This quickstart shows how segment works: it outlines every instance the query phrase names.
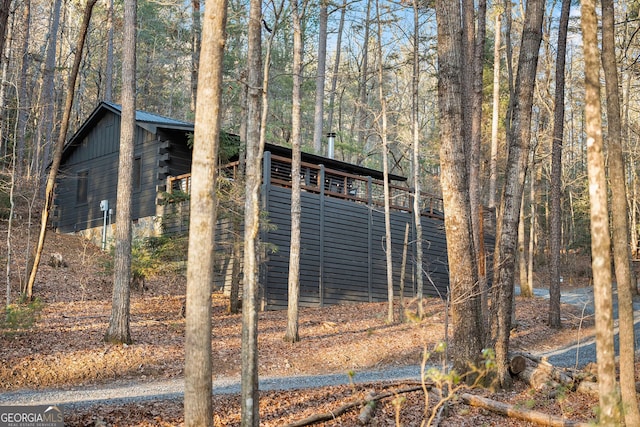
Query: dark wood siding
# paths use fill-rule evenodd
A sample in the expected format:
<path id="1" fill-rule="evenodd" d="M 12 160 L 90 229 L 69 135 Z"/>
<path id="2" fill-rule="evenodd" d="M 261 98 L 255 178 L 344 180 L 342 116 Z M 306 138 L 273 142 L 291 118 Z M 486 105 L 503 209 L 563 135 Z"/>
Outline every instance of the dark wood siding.
<path id="1" fill-rule="evenodd" d="M 108 111 L 69 154 L 60 170 L 56 192 L 56 211 L 53 219 L 58 230 L 62 232 L 71 232 L 101 226 L 103 217 L 100 207 L 100 200 L 108 200 L 113 213 L 112 220 L 115 222 L 120 135 L 120 115 Z M 136 219 L 154 216 L 158 213 L 156 207 L 158 190 L 166 183 L 166 177 L 172 171 L 167 167 L 172 160 L 163 155 L 174 151 L 178 152 L 176 170 L 182 170 L 186 167 L 184 159 L 188 150 L 185 132 L 160 131 L 156 134 L 137 126 L 134 156 L 141 159 L 140 188 L 135 190 L 132 196 L 132 219 Z M 78 176 L 80 171 L 88 171 L 87 183 L 88 187 L 86 203 L 76 203 Z M 162 150 L 163 144 L 177 149 Z M 179 138 L 183 140 L 175 141 L 170 138 Z"/>
<path id="2" fill-rule="evenodd" d="M 300 281 L 301 285 L 300 306 L 317 306 L 350 302 L 387 301 L 387 292 L 384 213 L 365 204 L 342 200 L 319 194 L 302 192 Z M 290 234 L 290 189 L 276 186 L 265 186 L 269 224 L 276 229 L 264 234 L 264 240 L 269 244 L 277 246 L 277 251 L 269 256 L 264 269 L 261 282 L 264 290 L 264 305 L 266 309 L 286 309 Z M 424 217 L 423 222 L 424 232 L 424 271 L 430 276 L 425 281 L 424 295 L 445 296 L 448 284 L 446 242 L 442 220 Z M 413 220 L 411 212 L 391 212 L 394 287 L 394 295 L 399 295 L 400 277 L 405 228 L 409 223 L 410 231 L 404 296 L 415 296 L 414 277 L 418 273 L 410 261 L 416 258 L 412 224 Z"/>

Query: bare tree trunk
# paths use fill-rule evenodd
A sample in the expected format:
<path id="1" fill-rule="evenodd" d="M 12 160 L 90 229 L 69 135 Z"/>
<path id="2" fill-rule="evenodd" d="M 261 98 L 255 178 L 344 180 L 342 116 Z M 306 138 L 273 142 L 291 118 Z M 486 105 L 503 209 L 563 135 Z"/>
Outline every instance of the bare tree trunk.
<path id="1" fill-rule="evenodd" d="M 388 298 L 387 323 L 394 323 L 394 318 L 393 260 L 392 251 L 392 241 L 390 215 L 390 200 L 388 154 L 387 127 L 387 106 L 386 95 L 384 89 L 384 77 L 382 32 L 381 15 L 378 0 L 376 0 L 377 21 L 378 81 L 379 100 L 381 108 L 380 115 L 380 135 L 382 142 L 383 185 L 384 201 L 385 237 L 386 270 Z"/>
<path id="2" fill-rule="evenodd" d="M 113 80 L 114 58 L 114 31 L 113 26 L 114 4 L 114 0 L 108 0 L 107 19 L 107 52 L 105 72 L 105 91 L 104 100 L 108 102 L 113 102 Z M 60 0 L 56 1 L 60 4 Z"/>
<path id="3" fill-rule="evenodd" d="M 549 325 L 554 328 L 561 328 L 560 297 L 560 258 L 562 221 L 561 202 L 562 170 L 562 151 L 564 123 L 565 64 L 566 60 L 566 48 L 569 17 L 571 0 L 563 0 L 558 33 L 558 46 L 556 62 L 554 119 L 552 146 L 551 199 L 550 250 L 551 248 L 550 261 L 549 308 Z"/>
<path id="4" fill-rule="evenodd" d="M 518 249 L 517 253 L 518 259 L 519 285 L 520 284 L 521 295 L 531 297 L 531 293 L 526 289 L 528 282 L 528 276 L 527 261 L 525 246 L 525 226 L 524 203 L 525 198 L 524 191 L 521 203 L 521 207 L 518 224 Z"/>
<path id="5" fill-rule="evenodd" d="M 52 11 L 52 16 L 47 45 L 40 97 L 42 110 L 40 114 L 35 142 L 37 151 L 35 172 L 36 176 L 40 176 L 49 160 L 50 148 L 53 139 L 52 135 L 54 126 L 55 106 L 55 93 L 54 89 L 55 75 L 57 36 L 60 18 L 60 12 L 62 0 L 55 0 Z"/>
<path id="6" fill-rule="evenodd" d="M 59 168 L 68 129 L 75 90 L 75 85 L 82 57 L 82 53 L 86 37 L 93 8 L 97 0 L 88 0 L 84 13 L 76 47 L 73 66 L 68 80 L 65 107 L 59 136 L 57 142 L 53 159 L 49 171 L 45 192 L 45 203 L 42 211 L 40 229 L 37 247 L 35 250 L 34 262 L 31 270 L 27 287 L 27 299 L 31 301 L 33 294 L 33 289 L 44 245 L 48 221 L 53 200 L 55 182 Z"/>
<path id="7" fill-rule="evenodd" d="M 10 209 L 7 221 L 6 250 L 6 307 L 8 309 L 11 302 L 11 275 L 12 253 L 12 227 L 14 218 L 15 204 L 14 198 L 16 179 L 16 170 L 13 166 L 11 174 L 11 179 L 9 191 L 9 197 Z M 13 148 L 13 152 L 11 158 L 15 160 L 15 151 L 16 147 L 14 143 Z M 6 312 L 8 316 L 8 311 L 6 311 Z"/>
<path id="8" fill-rule="evenodd" d="M 236 315 L 240 310 L 240 304 L 239 291 L 241 275 L 242 249 L 242 243 L 243 239 L 240 235 L 241 227 L 241 222 L 239 218 L 232 218 L 233 242 L 233 255 L 232 253 L 233 260 L 229 307 L 229 312 Z"/>
<path id="9" fill-rule="evenodd" d="M 600 65 L 597 36 L 598 26 L 594 0 L 583 0 L 581 4 L 581 18 L 585 63 L 585 114 L 587 145 L 588 173 L 590 204 L 592 262 L 596 332 L 596 350 L 598 374 L 600 412 L 599 421 L 602 426 L 618 425 L 620 418 L 619 406 L 620 400 L 616 385 L 615 355 L 613 337 L 612 288 L 609 227 L 608 220 L 607 193 L 603 147 L 599 73 Z"/>
<path id="10" fill-rule="evenodd" d="M 222 67 L 224 50 L 227 0 L 210 0 L 205 10 L 202 49 L 201 54 L 203 59 L 198 78 L 198 92 L 195 120 L 190 211 L 189 254 L 187 276 L 185 344 L 185 389 L 184 402 L 186 426 L 203 426 L 212 424 L 213 411 L 211 398 L 212 386 L 211 366 L 212 360 L 211 337 L 211 289 L 214 278 L 216 209 L 217 205 L 216 186 L 218 163 L 218 147 L 220 131 L 220 107 L 222 99 Z"/>
<path id="11" fill-rule="evenodd" d="M 322 154 L 322 143 L 324 112 L 326 57 L 327 35 L 328 9 L 328 0 L 320 0 L 319 23 L 318 54 L 316 82 L 314 121 L 314 134 L 313 138 L 314 150 L 317 154 Z"/>
<path id="12" fill-rule="evenodd" d="M 420 155 L 419 97 L 420 73 L 419 21 L 419 8 L 418 0 L 412 0 L 414 19 L 413 52 L 412 95 L 412 173 L 414 190 L 413 201 L 413 209 L 416 238 L 416 260 L 415 258 L 416 272 L 415 278 L 416 282 L 417 315 L 420 320 L 424 317 L 423 296 L 424 281 L 423 270 L 423 234 L 421 218 Z"/>
<path id="13" fill-rule="evenodd" d="M 515 270 L 517 233 L 520 209 L 529 153 L 531 114 L 538 56 L 542 35 L 542 24 L 545 7 L 545 0 L 529 0 L 526 6 L 518 69 L 515 86 L 515 98 L 513 99 L 512 128 L 508 135 L 508 158 L 499 219 L 497 220 L 496 251 L 494 258 L 494 293 L 496 297 L 492 326 L 492 337 L 495 344 L 498 379 L 502 387 L 508 388 L 512 385 L 508 369 L 508 351 L 511 320 Z"/>
<path id="14" fill-rule="evenodd" d="M 329 98 L 327 127 L 328 132 L 333 132 L 333 125 L 334 105 L 337 82 L 340 63 L 341 43 L 344 26 L 347 7 L 347 0 L 343 0 L 343 4 L 341 8 L 341 14 L 336 43 L 335 61 L 332 74 L 331 86 Z"/>
<path id="15" fill-rule="evenodd" d="M 364 150 L 366 131 L 365 133 L 367 118 L 367 92 L 368 70 L 368 56 L 370 32 L 369 28 L 371 20 L 370 17 L 372 0 L 366 0 L 366 13 L 364 23 L 364 34 L 362 52 L 362 64 L 360 76 L 357 109 L 357 145 L 360 149 Z"/>
<path id="16" fill-rule="evenodd" d="M 133 164 L 136 130 L 136 43 L 137 21 L 137 0 L 125 0 L 124 7 L 124 25 L 122 75 L 122 107 L 117 192 L 113 295 L 112 302 L 112 311 L 109 326 L 105 335 L 105 342 L 131 343 L 130 328 L 130 293 L 131 271 L 132 215 Z"/>
<path id="17" fill-rule="evenodd" d="M 6 61 L 4 54 L 5 43 L 7 38 L 8 28 L 8 18 L 11 12 L 10 8 L 12 0 L 3 0 L 0 4 L 0 65 Z"/>
<path id="18" fill-rule="evenodd" d="M 300 267 L 300 251 L 301 189 L 301 96 L 303 49 L 301 22 L 301 14 L 299 8 L 298 0 L 291 0 L 291 12 L 293 23 L 293 70 L 292 113 L 292 157 L 291 174 L 292 178 L 291 199 L 291 223 L 290 252 L 288 278 L 288 318 L 286 332 L 284 337 L 285 341 L 294 343 L 299 341 L 298 324 L 298 308 L 300 289 L 299 271 Z"/>
<path id="19" fill-rule="evenodd" d="M 17 137 L 15 142 L 17 146 L 17 155 L 15 162 L 16 173 L 22 178 L 25 168 L 26 138 L 27 128 L 27 124 L 30 108 L 30 102 L 27 88 L 29 84 L 28 79 L 28 73 L 30 61 L 29 56 L 30 27 L 31 7 L 31 0 L 26 0 L 23 4 L 23 15 L 22 19 L 23 37 L 20 56 L 21 56 L 21 61 L 20 81 L 18 90 L 19 106 L 17 117 Z"/>
<path id="20" fill-rule="evenodd" d="M 4 108 L 6 104 L 7 90 L 6 85 L 0 85 L 0 107 L 3 107 L 0 111 L 0 156 L 7 158 L 9 157 L 8 143 L 6 135 L 8 134 L 8 124 L 7 126 L 8 113 L 6 108 Z M 4 60 L 12 49 L 12 41 L 13 37 L 11 35 L 15 23 L 15 19 L 12 19 L 8 28 L 4 31 L 9 34 L 4 34 L 9 40 L 9 44 L 5 46 L 5 49 L 0 53 L 1 77 L 2 81 L 7 81 L 9 65 L 9 61 Z M 7 162 L 2 162 L 2 170 L 6 169 Z M 0 19 L 2 19 L 2 11 L 0 11 Z"/>
<path id="21" fill-rule="evenodd" d="M 465 160 L 466 156 L 462 122 L 462 85 L 460 80 L 462 71 L 461 9 L 459 3 L 446 0 L 437 0 L 436 11 L 438 35 L 438 65 L 439 69 L 438 90 L 439 108 L 441 120 L 440 131 L 441 142 L 440 155 L 442 189 L 445 215 L 445 225 L 448 259 L 457 261 L 449 264 L 451 310 L 453 319 L 453 364 L 461 372 L 467 371 L 469 362 L 475 362 L 480 356 L 484 340 L 476 262 L 470 218 L 471 214 L 468 190 L 468 171 Z"/>
<path id="22" fill-rule="evenodd" d="M 262 104 L 266 89 L 264 85 L 262 70 L 262 43 L 261 39 L 262 21 L 261 1 L 251 0 L 248 31 L 248 93 L 246 174 L 244 269 L 242 322 L 241 375 L 241 426 L 246 427 L 259 426 L 259 420 L 257 324 L 258 318 L 257 314 L 258 282 L 257 243 L 259 230 L 261 167 L 264 143 L 262 137 L 261 122 Z M 264 64 L 269 64 L 268 57 Z"/>
<path id="23" fill-rule="evenodd" d="M 496 205 L 497 173 L 498 139 L 500 100 L 500 60 L 501 26 L 501 18 L 502 14 L 496 11 L 495 16 L 494 54 L 493 75 L 493 89 L 492 112 L 492 123 L 491 144 L 490 167 L 489 192 L 488 207 L 495 212 Z"/>
<path id="24" fill-rule="evenodd" d="M 481 127 L 482 115 L 484 52 L 486 28 L 486 0 L 479 0 L 476 7 L 473 0 L 463 0 L 463 47 L 466 41 L 470 45 L 465 50 L 466 58 L 465 62 L 473 65 L 471 73 L 464 73 L 470 79 L 468 89 L 471 97 L 463 97 L 463 102 L 467 107 L 470 116 L 465 119 L 469 133 L 466 139 L 468 146 L 469 190 L 471 211 L 471 220 L 475 254 L 477 262 L 479 285 L 481 292 L 485 291 L 486 280 L 484 244 L 484 237 L 481 232 L 483 228 L 479 222 L 483 221 L 480 196 L 480 152 L 482 131 Z M 477 15 L 477 25 L 473 20 Z"/>
<path id="25" fill-rule="evenodd" d="M 620 109 L 620 97 L 618 87 L 618 77 L 615 47 L 614 20 L 614 0 L 602 0 L 602 60 L 606 86 L 610 187 L 611 187 L 613 252 L 618 296 L 620 351 L 620 382 L 624 419 L 627 426 L 640 425 L 640 413 L 636 397 L 635 378 L 635 339 L 633 297 L 632 288 L 634 287 L 630 265 L 630 260 L 628 236 L 629 230 L 627 214 L 627 207 L 624 160 L 622 146 L 622 135 Z"/>
<path id="26" fill-rule="evenodd" d="M 533 150 L 532 163 L 532 168 L 530 176 L 530 199 L 529 238 L 528 244 L 527 281 L 526 285 L 527 291 L 530 295 L 528 296 L 533 296 L 533 291 L 534 267 L 536 247 L 537 210 L 536 187 L 537 183 L 536 170 L 536 160 L 535 162 L 537 147 Z"/>
<path id="27" fill-rule="evenodd" d="M 201 37 L 200 0 L 191 0 L 192 16 L 191 56 L 191 79 L 190 83 L 191 91 L 191 107 L 192 111 L 195 111 L 197 99 L 198 73 L 200 60 L 201 42 Z"/>

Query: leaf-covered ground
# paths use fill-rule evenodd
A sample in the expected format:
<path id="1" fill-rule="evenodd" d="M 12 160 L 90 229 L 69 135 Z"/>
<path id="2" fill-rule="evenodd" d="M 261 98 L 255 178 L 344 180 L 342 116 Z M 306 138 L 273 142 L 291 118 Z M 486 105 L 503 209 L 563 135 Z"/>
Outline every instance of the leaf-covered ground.
<path id="1" fill-rule="evenodd" d="M 109 257 L 78 237 L 49 233 L 35 294 L 43 303 L 34 325 L 0 331 L 0 392 L 25 389 L 65 388 L 128 381 L 147 381 L 181 376 L 183 368 L 184 319 L 181 314 L 186 281 L 179 275 L 149 278 L 146 291 L 132 290 L 131 333 L 135 344 L 122 346 L 105 343 L 102 338 L 108 326 L 111 301 L 111 279 L 104 269 Z M 356 372 L 360 370 L 421 363 L 425 349 L 430 351 L 445 338 L 444 303 L 438 299 L 427 300 L 427 317 L 420 322 L 386 324 L 386 303 L 377 303 L 302 309 L 300 317 L 301 342 L 293 345 L 283 341 L 286 318 L 285 312 L 263 312 L 259 319 L 259 371 L 262 376 Z M 284 392 L 262 392 L 260 401 L 261 426 L 281 426 L 313 414 L 333 411 L 345 403 L 362 398 L 371 389 L 377 393 L 409 387 L 416 384 L 366 384 Z M 547 302 L 542 299 L 517 299 L 518 328 L 512 332 L 512 349 L 527 351 L 545 350 L 582 339 L 592 333 L 593 319 L 582 316 L 579 309 L 563 306 L 564 329 L 556 331 L 546 327 Z M 68 425 L 92 426 L 97 421 L 119 426 L 181 425 L 182 419 L 182 401 L 136 403 L 120 406 L 100 406 L 65 415 Z M 576 420 L 593 420 L 598 399 L 573 392 L 530 391 L 518 381 L 514 390 L 506 393 L 476 392 L 529 409 L 534 409 Z M 227 314 L 227 300 L 222 294 L 213 294 L 213 373 L 215 377 L 239 376 L 241 316 Z M 428 403 L 422 390 L 384 399 L 378 404 L 369 425 L 384 426 L 417 426 L 430 415 L 437 396 L 435 391 L 428 394 Z M 529 425 L 468 406 L 454 398 L 447 411 L 440 415 L 441 426 Z M 239 396 L 213 396 L 216 426 L 239 426 Z M 13 238 L 11 287 L 14 295 L 23 279 L 27 237 L 24 229 L 17 229 Z M 322 426 L 356 426 L 360 409 L 356 408 Z M 62 254 L 68 266 L 55 268 L 47 265 L 48 256 L 55 251 Z"/>

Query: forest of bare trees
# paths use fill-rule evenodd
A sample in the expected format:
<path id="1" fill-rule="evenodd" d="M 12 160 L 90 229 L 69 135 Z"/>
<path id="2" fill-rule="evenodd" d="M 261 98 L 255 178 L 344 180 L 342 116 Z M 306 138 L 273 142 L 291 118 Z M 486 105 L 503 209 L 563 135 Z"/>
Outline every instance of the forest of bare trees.
<path id="1" fill-rule="evenodd" d="M 239 135 L 246 154 L 245 259 L 243 360 L 247 365 L 242 402 L 248 424 L 256 424 L 255 308 L 260 156 L 265 142 L 294 148 L 292 219 L 299 219 L 299 151 L 329 155 L 326 134 L 335 134 L 335 158 L 410 178 L 406 185 L 416 191 L 415 207 L 421 207 L 421 190 L 443 196 L 450 262 L 450 302 L 453 326 L 453 363 L 459 368 L 478 361 L 483 347 L 495 348 L 499 384 L 510 387 L 507 367 L 515 285 L 528 295 L 536 285 L 550 288 L 549 324 L 561 328 L 559 291 L 580 259 L 591 258 L 599 325 L 606 331 L 612 329 L 610 292 L 615 281 L 624 288 L 620 294 L 628 302 L 637 292 L 631 265 L 640 256 L 639 221 L 640 110 L 638 104 L 640 41 L 638 37 L 640 2 L 602 0 L 602 11 L 595 13 L 596 2 L 483 0 L 394 2 L 381 0 L 344 1 L 140 0 L 5 0 L 0 2 L 0 151 L 3 185 L 2 203 L 13 204 L 13 189 L 42 209 L 44 231 L 51 202 L 57 155 L 63 144 L 102 99 L 123 104 L 123 116 L 132 127 L 134 108 L 196 123 L 194 152 L 203 153 L 192 169 L 214 186 L 215 144 L 220 129 Z M 196 332 L 210 316 L 206 309 L 206 274 L 189 275 L 187 316 L 192 348 L 208 340 Z M 208 202 L 193 205 L 192 218 L 202 225 L 201 246 L 212 240 L 216 200 L 210 189 L 194 187 Z M 293 268 L 289 275 L 290 323 L 286 340 L 298 342 L 297 315 L 298 273 Z M 388 222 L 387 255 L 389 290 L 388 322 L 394 322 L 392 256 Z M 496 248 L 484 246 L 483 218 L 491 216 L 495 223 Z M 32 284 L 7 284 L 7 305 L 21 293 L 31 298 Z M 114 279 L 120 290 L 129 279 L 125 253 Z M 615 384 L 605 382 L 603 409 L 616 404 Z M 108 337 L 130 342 L 126 325 L 109 331 Z M 299 250 L 299 229 L 292 230 L 291 267 Z M 186 406 L 194 417 L 209 417 L 210 407 Z M 130 229 L 123 227 L 120 251 L 130 252 Z M 210 271 L 209 260 L 189 260 L 189 268 Z M 603 350 L 603 376 L 612 375 L 610 354 Z M 210 348 L 197 356 L 191 363 L 210 362 Z M 81 22 L 94 6 L 85 40 Z M 131 171 L 129 155 L 121 158 L 121 169 Z M 627 327 L 634 315 L 621 305 Z M 625 332 L 626 344 L 635 342 L 632 329 Z M 123 192 L 130 188 L 130 176 L 124 176 Z M 121 154 L 129 137 L 123 128 Z M 623 383 L 622 398 L 634 385 Z M 602 410 L 603 417 L 616 418 L 618 414 Z M 193 394 L 209 383 L 201 379 Z M 614 345 L 604 340 L 600 350 Z"/>

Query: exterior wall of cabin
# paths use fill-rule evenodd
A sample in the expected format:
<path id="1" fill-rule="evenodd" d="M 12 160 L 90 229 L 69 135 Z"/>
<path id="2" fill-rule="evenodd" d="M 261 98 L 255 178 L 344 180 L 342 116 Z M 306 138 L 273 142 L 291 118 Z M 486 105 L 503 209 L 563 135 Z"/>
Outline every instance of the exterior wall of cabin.
<path id="1" fill-rule="evenodd" d="M 377 196 L 370 178 L 345 175 L 317 168 L 307 174 L 315 176 L 315 191 L 311 188 L 301 193 L 302 213 L 301 222 L 300 305 L 310 307 L 343 303 L 387 301 L 386 260 L 384 248 L 385 225 L 383 208 L 373 200 Z M 276 250 L 267 252 L 260 267 L 261 307 L 266 310 L 287 308 L 289 250 L 291 221 L 290 209 L 291 189 L 286 184 L 288 174 L 281 158 L 266 151 L 263 166 L 262 209 L 267 210 L 268 225 L 262 229 L 260 239 L 265 246 Z M 447 293 L 448 273 L 446 242 L 443 219 L 436 214 L 422 217 L 423 235 L 423 270 L 430 276 L 424 280 L 424 295 L 444 297 Z M 218 221 L 216 232 L 216 250 L 219 254 L 215 268 L 215 288 L 229 291 L 234 260 L 232 256 L 233 233 L 230 221 L 224 218 Z M 415 242 L 415 230 L 412 212 L 395 208 L 391 213 L 395 295 L 399 295 L 399 288 L 405 228 L 409 223 L 409 242 Z M 184 233 L 188 231 L 188 201 L 166 208 L 174 214 L 167 222 L 166 232 Z M 415 244 L 409 243 L 405 279 L 404 295 L 409 298 L 416 296 L 415 279 L 417 272 L 412 262 L 415 258 Z M 349 199 L 337 196 L 336 187 L 350 176 L 359 193 L 348 193 Z M 369 189 L 363 189 L 362 181 L 368 182 Z M 326 184 L 318 186 L 318 180 Z M 350 183 L 347 179 L 347 191 Z"/>
<path id="2" fill-rule="evenodd" d="M 107 222 L 111 225 L 115 222 L 118 172 L 120 129 L 120 116 L 108 111 L 89 132 L 76 149 L 72 150 L 61 169 L 56 190 L 56 214 L 54 219 L 57 230 L 64 233 L 79 232 L 97 244 L 101 243 L 104 218 L 99 204 L 103 200 L 107 200 L 111 213 Z M 158 192 L 164 190 L 167 176 L 188 172 L 191 166 L 191 153 L 187 145 L 185 132 L 166 129 L 157 129 L 156 134 L 139 126 L 136 129 L 136 140 L 134 150 L 134 187 L 132 197 L 132 213 L 134 236 L 146 236 L 159 234 L 161 230 L 158 219 L 163 213 L 157 204 Z M 86 200 L 78 203 L 78 188 L 81 184 L 81 174 L 86 174 Z M 107 241 L 112 240 L 114 231 L 112 226 L 107 228 Z"/>
<path id="3" fill-rule="evenodd" d="M 384 212 L 369 205 L 304 191 L 301 195 L 302 209 L 301 218 L 300 305 L 313 307 L 350 302 L 379 302 L 387 300 Z M 278 250 L 268 255 L 261 277 L 264 310 L 287 308 L 287 287 L 291 220 L 289 203 L 292 190 L 283 187 L 269 186 L 267 208 L 270 225 L 276 228 L 263 234 L 263 241 L 276 246 Z M 424 267 L 434 285 L 425 279 L 424 294 L 428 296 L 443 296 L 447 294 L 448 278 L 446 243 L 443 220 L 435 218 L 422 217 Z M 394 294 L 399 295 L 400 276 L 405 228 L 409 223 L 409 242 L 415 241 L 415 229 L 411 212 L 391 212 L 394 288 Z M 405 277 L 404 295 L 410 298 L 416 295 L 415 282 L 415 270 L 411 262 L 415 257 L 415 245 L 409 244 Z"/>

